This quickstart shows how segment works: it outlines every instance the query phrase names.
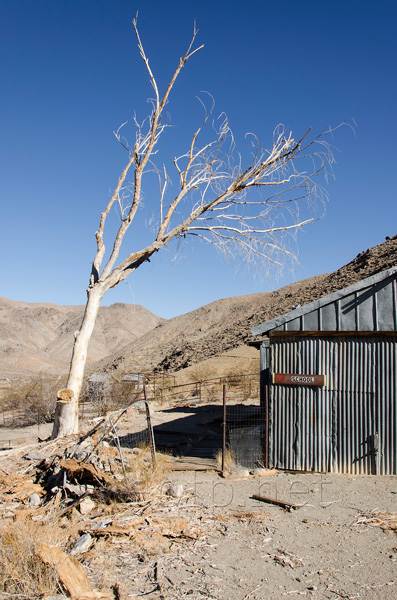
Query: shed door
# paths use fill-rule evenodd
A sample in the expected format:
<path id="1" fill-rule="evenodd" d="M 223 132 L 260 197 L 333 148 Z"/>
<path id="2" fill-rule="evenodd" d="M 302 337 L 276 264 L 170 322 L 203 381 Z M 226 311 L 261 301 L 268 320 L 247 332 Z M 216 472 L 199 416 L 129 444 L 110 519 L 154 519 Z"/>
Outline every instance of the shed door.
<path id="1" fill-rule="evenodd" d="M 359 337 L 297 337 L 276 337 L 271 339 L 270 370 L 274 373 L 318 374 L 327 376 L 327 384 L 324 388 L 299 385 L 270 385 L 269 402 L 269 466 L 284 469 L 312 471 L 356 473 L 378 473 L 380 457 L 378 449 L 382 444 L 382 432 L 379 427 L 380 404 L 376 402 L 378 385 L 376 365 L 379 340 Z"/>

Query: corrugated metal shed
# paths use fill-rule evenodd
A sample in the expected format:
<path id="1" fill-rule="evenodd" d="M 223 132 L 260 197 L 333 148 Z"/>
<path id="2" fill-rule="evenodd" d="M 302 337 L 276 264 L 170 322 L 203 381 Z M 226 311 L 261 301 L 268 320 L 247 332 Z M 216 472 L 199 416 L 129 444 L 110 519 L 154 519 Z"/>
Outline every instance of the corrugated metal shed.
<path id="1" fill-rule="evenodd" d="M 397 413 L 396 382 L 397 358 L 397 266 L 385 271 L 268 322 L 253 328 L 252 334 L 265 334 L 269 337 L 263 342 L 261 354 L 262 399 L 267 427 L 265 443 L 265 460 L 269 466 L 283 469 L 348 473 L 364 473 L 397 474 Z M 325 377 L 325 386 L 298 384 L 275 384 L 272 380 L 273 373 L 294 375 L 321 375 Z"/>

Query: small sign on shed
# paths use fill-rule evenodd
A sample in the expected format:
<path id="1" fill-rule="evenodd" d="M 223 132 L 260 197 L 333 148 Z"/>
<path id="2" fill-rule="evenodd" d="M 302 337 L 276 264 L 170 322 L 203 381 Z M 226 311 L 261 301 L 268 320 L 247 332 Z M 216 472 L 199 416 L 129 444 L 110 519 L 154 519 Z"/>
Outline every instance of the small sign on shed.
<path id="1" fill-rule="evenodd" d="M 326 386 L 326 375 L 300 374 L 295 374 L 273 373 L 272 380 L 273 384 L 296 385 L 322 386 Z"/>

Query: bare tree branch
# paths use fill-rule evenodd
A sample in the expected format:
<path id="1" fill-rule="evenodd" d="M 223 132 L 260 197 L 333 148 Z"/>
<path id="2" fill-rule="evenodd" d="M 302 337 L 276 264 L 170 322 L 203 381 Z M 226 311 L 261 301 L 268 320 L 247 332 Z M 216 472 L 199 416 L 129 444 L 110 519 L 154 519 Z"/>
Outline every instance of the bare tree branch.
<path id="1" fill-rule="evenodd" d="M 186 149 L 173 160 L 178 185 L 173 194 L 169 172 L 165 166 L 157 167 L 154 159 L 167 126 L 163 114 L 172 90 L 183 67 L 204 46 L 194 47 L 198 31 L 195 24 L 192 37 L 185 54 L 180 58 L 165 90 L 161 93 L 142 43 L 135 18 L 133 22 L 139 51 L 154 93 L 151 114 L 141 123 L 134 114 L 135 138 L 133 147 L 121 133 L 124 123 L 115 133 L 116 138 L 128 154 L 128 160 L 111 197 L 101 215 L 96 235 L 96 252 L 87 293 L 88 297 L 82 325 L 76 336 L 67 387 L 73 400 L 69 407 L 60 408 L 52 436 L 62 435 L 77 430 L 77 404 L 84 372 L 88 346 L 102 297 L 108 289 L 117 285 L 153 255 L 174 241 L 196 240 L 208 243 L 226 255 L 242 257 L 247 264 L 260 263 L 264 269 L 281 267 L 285 261 L 293 259 L 294 255 L 287 242 L 288 238 L 317 219 L 317 204 L 324 205 L 328 195 L 319 181 L 320 175 L 332 175 L 333 150 L 327 139 L 336 129 L 329 128 L 314 136 L 310 128 L 296 140 L 281 124 L 275 129 L 270 147 L 263 149 L 254 133 L 247 136 L 250 143 L 249 161 L 236 151 L 236 144 L 225 113 L 214 119 L 215 104 L 211 95 L 209 107 L 199 98 L 204 111 L 202 122 L 192 135 Z M 119 259 L 125 235 L 133 223 L 143 199 L 142 178 L 149 173 L 157 174 L 159 186 L 158 198 L 150 197 L 150 206 L 156 208 L 150 222 L 154 230 L 152 241 L 145 247 L 137 251 L 128 250 L 123 259 Z M 119 208 L 120 221 L 110 249 L 106 252 L 104 237 L 107 220 L 113 207 Z"/>

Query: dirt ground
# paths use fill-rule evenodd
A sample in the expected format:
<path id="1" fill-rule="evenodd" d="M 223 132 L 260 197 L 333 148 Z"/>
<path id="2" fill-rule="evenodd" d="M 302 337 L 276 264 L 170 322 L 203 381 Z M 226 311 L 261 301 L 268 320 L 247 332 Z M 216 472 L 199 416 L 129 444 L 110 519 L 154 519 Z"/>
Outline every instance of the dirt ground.
<path id="1" fill-rule="evenodd" d="M 277 600 L 281 598 L 302 596 L 314 599 L 339 598 L 374 600 L 391 600 L 397 597 L 397 529 L 382 528 L 390 513 L 394 513 L 393 522 L 397 528 L 397 476 L 356 476 L 325 474 L 273 472 L 247 477 L 237 473 L 227 479 L 212 471 L 173 471 L 168 476 L 172 482 L 184 486 L 181 498 L 162 496 L 153 503 L 143 503 L 138 513 L 146 519 L 142 533 L 159 519 L 184 519 L 193 532 L 191 536 L 169 536 L 166 548 L 157 547 L 150 551 L 139 551 L 128 535 L 106 538 L 106 543 L 98 540 L 92 552 L 79 557 L 94 587 L 108 590 L 117 584 L 120 599 L 145 598 L 149 600 L 211 599 L 220 600 Z M 279 507 L 252 499 L 254 493 L 300 505 L 299 509 L 289 512 Z M 112 519 L 119 511 L 128 522 L 129 506 L 110 507 Z M 171 412 L 161 410 L 153 415 L 155 423 L 171 419 Z M 34 436 L 35 431 L 18 430 L 25 437 Z M 98 514 L 91 518 L 92 524 L 105 516 Z M 9 430 L 2 432 L 5 440 L 9 439 Z"/>
<path id="2" fill-rule="evenodd" d="M 176 539 L 169 552 L 152 557 L 134 556 L 128 550 L 128 540 L 122 548 L 86 566 L 95 584 L 109 586 L 117 581 L 122 597 L 172 600 L 184 598 L 198 599 L 265 600 L 304 596 L 314 599 L 335 598 L 392 600 L 397 596 L 397 532 L 385 530 L 367 522 L 377 512 L 397 512 L 397 478 L 388 476 L 354 476 L 276 473 L 267 477 L 258 477 L 235 481 L 220 478 L 218 474 L 207 472 L 173 472 L 173 480 L 184 485 L 185 494 L 165 510 L 195 517 L 209 533 L 190 543 Z M 251 499 L 252 495 L 260 493 L 303 506 L 291 512 Z"/>

